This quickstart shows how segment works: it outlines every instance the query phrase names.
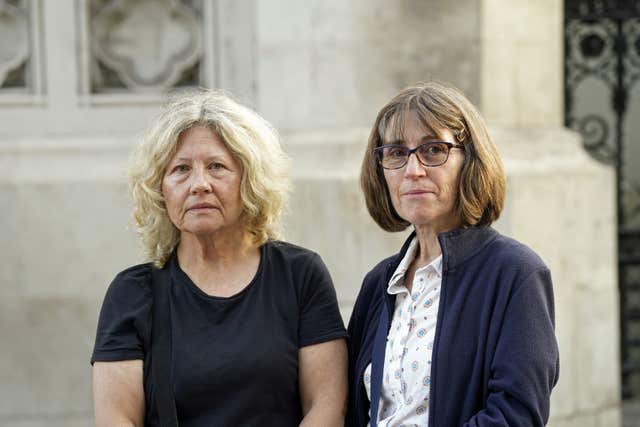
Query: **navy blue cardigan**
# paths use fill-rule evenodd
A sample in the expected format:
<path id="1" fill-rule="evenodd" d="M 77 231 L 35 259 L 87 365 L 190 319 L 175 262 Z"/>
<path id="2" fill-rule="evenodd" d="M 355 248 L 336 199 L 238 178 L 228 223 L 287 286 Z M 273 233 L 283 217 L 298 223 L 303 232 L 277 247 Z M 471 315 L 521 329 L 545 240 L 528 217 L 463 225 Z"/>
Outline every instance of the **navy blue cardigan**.
<path id="1" fill-rule="evenodd" d="M 474 426 L 544 426 L 548 420 L 551 390 L 557 382 L 559 371 L 559 355 L 554 330 L 554 303 L 550 272 L 540 258 L 526 246 L 502 235 L 490 227 L 470 227 L 438 235 L 443 257 L 443 275 L 431 369 L 431 382 L 428 423 L 430 427 Z M 414 234 L 411 234 L 399 253 L 382 261 L 366 275 L 349 323 L 349 403 L 346 425 L 360 427 L 368 424 L 370 407 L 363 382 L 363 373 L 373 357 L 384 360 L 384 345 L 378 345 L 374 356 L 374 341 L 382 311 L 387 310 L 382 326 L 388 333 L 395 305 L 394 298 L 386 293 L 388 281 L 404 255 Z M 376 396 L 380 390 L 371 390 Z"/>

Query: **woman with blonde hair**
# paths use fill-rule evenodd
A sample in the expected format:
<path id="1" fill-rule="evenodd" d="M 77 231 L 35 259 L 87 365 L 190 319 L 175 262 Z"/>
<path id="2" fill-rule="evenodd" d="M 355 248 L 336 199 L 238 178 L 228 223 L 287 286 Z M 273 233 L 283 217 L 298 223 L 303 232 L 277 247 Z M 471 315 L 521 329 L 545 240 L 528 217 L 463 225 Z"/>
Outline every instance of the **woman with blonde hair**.
<path id="1" fill-rule="evenodd" d="M 362 164 L 361 183 L 369 213 L 383 230 L 393 232 L 414 228 L 399 253 L 382 261 L 366 275 L 349 323 L 349 395 L 347 426 L 467 426 L 542 426 L 548 421 L 551 391 L 558 379 L 559 359 L 554 329 L 553 286 L 548 268 L 530 248 L 497 232 L 490 225 L 500 216 L 505 195 L 505 177 L 500 157 L 477 110 L 457 89 L 442 83 L 430 82 L 406 88 L 381 109 L 373 126 Z"/>
<path id="2" fill-rule="evenodd" d="M 97 425 L 198 426 L 342 426 L 346 396 L 346 333 L 341 319 L 331 278 L 320 257 L 311 251 L 279 240 L 279 224 L 288 192 L 287 162 L 274 129 L 259 115 L 218 92 L 204 90 L 180 96 L 168 104 L 138 147 L 130 173 L 135 219 L 149 262 L 119 272 L 109 287 L 102 306 L 92 358 L 95 419 Z"/>

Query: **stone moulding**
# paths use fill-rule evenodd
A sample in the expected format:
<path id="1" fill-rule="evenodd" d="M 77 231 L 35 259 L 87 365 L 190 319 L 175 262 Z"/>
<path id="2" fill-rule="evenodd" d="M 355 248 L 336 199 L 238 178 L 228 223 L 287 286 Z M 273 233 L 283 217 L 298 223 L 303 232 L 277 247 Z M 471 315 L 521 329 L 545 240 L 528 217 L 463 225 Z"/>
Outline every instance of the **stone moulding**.
<path id="1" fill-rule="evenodd" d="M 28 29 L 29 21 L 27 16 L 18 8 L 9 4 L 5 0 L 0 0 L 0 87 L 2 86 L 9 73 L 24 63 L 29 58 L 29 33 Z"/>
<path id="2" fill-rule="evenodd" d="M 202 37 L 199 23 L 192 10 L 181 4 L 176 0 L 115 0 L 110 2 L 100 10 L 92 20 L 91 31 L 91 45 L 93 53 L 102 63 L 114 71 L 126 86 L 133 91 L 142 92 L 166 90 L 174 85 L 180 78 L 182 73 L 197 63 L 202 54 Z"/>

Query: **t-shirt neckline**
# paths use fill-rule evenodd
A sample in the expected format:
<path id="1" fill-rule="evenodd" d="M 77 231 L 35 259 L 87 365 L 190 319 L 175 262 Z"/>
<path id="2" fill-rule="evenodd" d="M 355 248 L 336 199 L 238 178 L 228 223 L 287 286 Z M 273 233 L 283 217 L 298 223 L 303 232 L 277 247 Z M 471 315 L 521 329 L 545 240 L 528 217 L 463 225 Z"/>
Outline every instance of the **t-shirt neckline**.
<path id="1" fill-rule="evenodd" d="M 268 242 L 260 246 L 260 258 L 258 267 L 255 274 L 249 283 L 243 288 L 235 294 L 228 297 L 209 295 L 196 285 L 190 277 L 182 269 L 179 264 L 177 256 L 177 247 L 173 252 L 170 259 L 171 276 L 174 282 L 183 284 L 192 292 L 201 297 L 209 300 L 224 301 L 234 300 L 240 298 L 250 290 L 258 280 L 262 273 L 265 261 Z"/>

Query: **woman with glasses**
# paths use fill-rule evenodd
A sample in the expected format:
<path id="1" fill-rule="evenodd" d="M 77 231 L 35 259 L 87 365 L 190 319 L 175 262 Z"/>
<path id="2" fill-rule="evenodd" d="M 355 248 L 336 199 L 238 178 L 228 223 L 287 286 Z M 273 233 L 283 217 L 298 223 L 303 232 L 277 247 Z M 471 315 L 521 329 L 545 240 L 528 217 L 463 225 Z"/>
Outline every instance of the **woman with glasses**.
<path id="1" fill-rule="evenodd" d="M 349 323 L 350 349 L 349 375 L 350 385 L 347 426 L 542 426 L 548 421 L 551 391 L 558 379 L 559 359 L 554 329 L 554 308 L 551 274 L 541 259 L 528 247 L 497 232 L 490 226 L 501 214 L 505 193 L 505 176 L 500 157 L 476 108 L 456 89 L 443 83 L 431 82 L 406 88 L 381 109 L 374 123 L 362 164 L 361 183 L 369 213 L 383 230 L 393 232 L 414 229 L 398 253 L 380 262 L 366 275 Z"/>

